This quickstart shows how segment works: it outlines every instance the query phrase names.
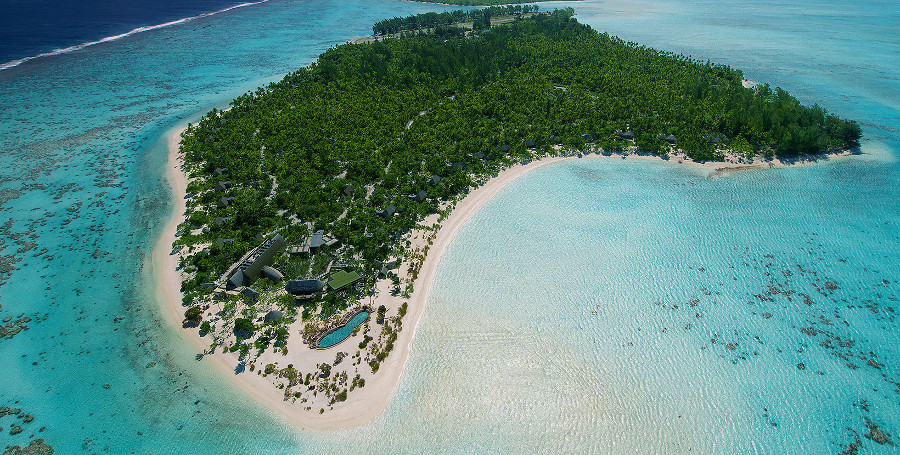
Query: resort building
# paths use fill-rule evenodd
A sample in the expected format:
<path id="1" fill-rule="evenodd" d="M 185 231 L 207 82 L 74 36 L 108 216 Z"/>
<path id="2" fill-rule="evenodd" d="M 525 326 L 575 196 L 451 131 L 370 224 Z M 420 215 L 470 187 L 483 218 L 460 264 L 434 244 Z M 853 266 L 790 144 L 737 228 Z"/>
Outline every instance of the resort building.
<path id="1" fill-rule="evenodd" d="M 232 197 L 224 197 L 224 196 L 219 198 L 217 202 L 217 208 L 222 209 L 222 208 L 226 208 L 232 204 L 236 198 Z"/>
<path id="2" fill-rule="evenodd" d="M 261 272 L 262 275 L 272 281 L 281 281 L 284 277 L 282 273 L 276 269 L 272 267 L 267 265 L 267 266 L 262 267 Z"/>
<path id="3" fill-rule="evenodd" d="M 386 217 L 393 216 L 396 212 L 397 214 L 397 207 L 393 205 L 389 205 L 382 209 L 376 209 L 375 214 L 379 216 L 382 216 Z"/>
<path id="4" fill-rule="evenodd" d="M 423 190 L 424 191 L 420 191 L 417 193 L 407 195 L 409 199 L 414 200 L 418 202 L 422 202 L 426 200 L 427 198 L 427 192 Z"/>
<path id="5" fill-rule="evenodd" d="M 262 274 L 263 267 L 270 265 L 274 257 L 286 246 L 286 242 L 280 234 L 276 234 L 275 236 L 266 241 L 250 252 L 238 266 L 235 272 L 229 279 L 230 284 L 237 287 L 244 286 L 256 279 Z"/>
<path id="6" fill-rule="evenodd" d="M 634 135 L 632 131 L 626 130 L 624 131 L 620 129 L 616 129 L 614 133 L 615 136 L 628 140 L 632 140 L 634 137 Z"/>
<path id="7" fill-rule="evenodd" d="M 240 291 L 247 299 L 251 301 L 255 301 L 258 297 L 259 296 L 259 292 L 254 289 L 250 287 L 245 287 Z"/>
<path id="8" fill-rule="evenodd" d="M 231 238 L 217 238 L 215 241 L 216 245 L 221 249 L 227 244 L 232 243 L 235 241 Z"/>
<path id="9" fill-rule="evenodd" d="M 318 230 L 307 237 L 302 245 L 295 245 L 288 248 L 287 253 L 294 255 L 312 253 L 323 246 L 330 247 L 336 247 L 340 245 L 340 241 L 330 234 L 326 234 L 323 230 Z"/>
<path id="10" fill-rule="evenodd" d="M 267 323 L 275 322 L 279 321 L 285 317 L 282 311 L 276 310 L 270 310 L 264 317 L 264 322 Z"/>
<path id="11" fill-rule="evenodd" d="M 342 270 L 331 275 L 331 276 L 327 284 L 332 291 L 340 291 L 356 283 L 362 278 L 360 273 Z"/>
<path id="12" fill-rule="evenodd" d="M 381 268 L 377 276 L 380 278 L 386 277 L 390 271 L 397 267 L 398 260 L 392 259 L 383 263 Z"/>
<path id="13" fill-rule="evenodd" d="M 667 141 L 670 144 L 675 144 L 677 141 L 677 137 L 671 134 L 659 133 L 657 137 L 658 139 Z"/>
<path id="14" fill-rule="evenodd" d="M 326 285 L 326 283 L 317 279 L 308 279 L 306 280 L 293 280 L 288 282 L 285 286 L 285 290 L 296 298 L 302 300 L 311 298 L 317 293 L 322 292 Z"/>

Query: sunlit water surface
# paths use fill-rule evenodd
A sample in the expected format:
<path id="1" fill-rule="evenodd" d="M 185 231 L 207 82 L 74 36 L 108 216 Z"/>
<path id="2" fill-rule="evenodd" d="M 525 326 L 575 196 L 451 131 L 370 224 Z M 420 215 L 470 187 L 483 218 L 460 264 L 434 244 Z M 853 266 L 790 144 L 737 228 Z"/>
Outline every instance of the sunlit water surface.
<path id="1" fill-rule="evenodd" d="M 864 453 L 894 453 L 896 448 L 868 440 L 867 418 L 900 444 L 898 307 L 900 142 L 899 7 L 891 2 L 651 2 L 575 2 L 579 20 L 631 41 L 725 63 L 744 70 L 746 78 L 786 88 L 807 104 L 816 103 L 864 124 L 864 155 L 814 166 L 741 173 L 708 180 L 707 172 L 674 163 L 586 158 L 541 168 L 507 187 L 467 224 L 444 258 L 397 395 L 383 416 L 360 428 L 318 434 L 293 429 L 228 386 L 159 318 L 151 277 L 142 266 L 171 206 L 163 175 L 165 131 L 310 61 L 329 47 L 366 33 L 378 19 L 443 7 L 396 1 L 274 1 L 150 32 L 62 56 L 38 59 L 0 73 L 0 215 L 3 264 L 16 267 L 0 274 L 0 317 L 31 317 L 27 330 L 1 342 L 0 406 L 18 406 L 35 417 L 22 434 L 9 435 L 12 416 L 0 417 L 0 447 L 42 437 L 61 453 L 281 453 L 560 452 L 581 453 L 837 453 L 858 441 Z"/>

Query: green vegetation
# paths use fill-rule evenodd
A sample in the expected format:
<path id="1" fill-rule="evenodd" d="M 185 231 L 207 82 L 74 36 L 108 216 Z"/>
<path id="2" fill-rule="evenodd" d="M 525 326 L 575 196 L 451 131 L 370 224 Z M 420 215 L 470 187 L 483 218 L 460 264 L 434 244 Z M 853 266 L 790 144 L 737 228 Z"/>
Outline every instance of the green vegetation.
<path id="1" fill-rule="evenodd" d="M 433 28 L 438 27 L 445 27 L 466 22 L 473 22 L 476 29 L 486 28 L 492 17 L 518 15 L 538 11 L 539 7 L 535 5 L 509 5 L 507 6 L 495 6 L 471 11 L 457 10 L 438 13 L 430 12 L 404 17 L 396 17 L 379 21 L 373 25 L 373 32 L 375 36 L 387 35 Z M 518 3 L 516 2 L 497 2 L 493 4 Z M 452 4 L 458 3 L 448 2 Z"/>
<path id="2" fill-rule="evenodd" d="M 477 36 L 444 40 L 427 35 L 337 47 L 324 53 L 317 62 L 267 87 L 234 99 L 230 112 L 213 111 L 185 132 L 182 148 L 195 177 L 207 177 L 192 183 L 190 190 L 198 195 L 188 217 L 191 227 L 205 225 L 218 215 L 231 220 L 204 238 L 227 237 L 235 240 L 221 246 L 213 245 L 214 254 L 193 256 L 188 262 L 199 270 L 220 272 L 258 242 L 253 236 L 281 229 L 289 240 L 307 232 L 305 228 L 285 220 L 290 215 L 331 229 L 339 239 L 360 249 L 367 258 L 384 257 L 391 235 L 411 228 L 419 217 L 435 211 L 435 201 L 450 199 L 465 192 L 481 175 L 488 175 L 510 162 L 531 159 L 537 153 L 552 152 L 554 143 L 573 150 L 596 146 L 619 150 L 631 144 L 613 133 L 630 127 L 637 147 L 650 153 L 665 153 L 669 146 L 659 133 L 676 135 L 678 147 L 697 160 L 722 158 L 713 138 L 760 153 L 773 150 L 778 155 L 803 155 L 856 146 L 860 136 L 858 124 L 839 119 L 817 106 L 806 108 L 781 89 L 742 87 L 742 73 L 724 66 L 699 62 L 625 42 L 582 26 L 564 10 L 495 27 Z M 224 194 L 236 197 L 231 207 L 215 208 L 215 179 L 210 178 L 216 168 L 226 168 L 234 187 Z M 404 211 L 389 217 L 376 217 L 374 210 L 390 204 Z M 429 198 L 420 202 L 406 197 L 423 189 Z M 444 177 L 437 185 L 425 182 L 432 174 Z M 185 236 L 188 243 L 203 236 Z"/>
<path id="3" fill-rule="evenodd" d="M 202 319 L 202 309 L 198 306 L 192 306 L 185 311 L 184 315 L 187 322 L 194 324 L 198 324 Z"/>
<path id="4" fill-rule="evenodd" d="M 547 1 L 553 1 L 551 0 L 533 0 L 529 1 L 507 0 L 410 0 L 413 1 L 427 3 L 437 3 L 464 6 L 478 6 L 501 5 L 528 3 L 533 3 Z M 580 1 L 578 0 L 570 0 L 573 1 Z"/>
<path id="5" fill-rule="evenodd" d="M 340 240 L 342 247 L 321 248 L 314 254 L 276 257 L 274 266 L 290 279 L 361 274 L 361 280 L 340 293 L 330 292 L 303 305 L 303 320 L 329 318 L 370 293 L 378 270 L 389 257 L 410 256 L 401 239 L 425 217 L 440 210 L 513 163 L 530 161 L 542 156 L 632 150 L 665 155 L 678 149 L 697 160 L 722 159 L 728 149 L 749 156 L 799 156 L 855 147 L 861 134 L 858 124 L 830 115 L 821 106 L 805 107 L 783 90 L 763 85 L 753 89 L 743 87 L 741 71 L 627 43 L 578 23 L 570 9 L 532 15 L 481 30 L 446 35 L 431 29 L 365 44 L 346 44 L 326 51 L 314 64 L 290 74 L 281 81 L 234 99 L 228 112 L 213 110 L 184 133 L 182 147 L 186 168 L 191 176 L 186 220 L 177 244 L 191 246 L 182 264 L 191 271 L 182 286 L 188 306 L 211 296 L 213 286 L 242 255 L 276 232 L 296 246 L 318 228 Z M 397 333 L 387 325 L 376 341 L 367 336 L 359 349 L 371 345 L 373 371 L 392 348 Z M 248 307 L 235 322 L 235 332 L 252 333 L 256 309 Z M 227 298 L 219 314 L 226 320 L 236 315 L 235 296 Z M 431 27 L 430 19 L 399 19 L 397 27 Z M 280 287 L 263 279 L 256 286 L 264 296 Z M 278 301 L 289 315 L 297 315 L 292 296 Z M 415 278 L 424 256 L 411 258 L 410 274 Z M 287 333 L 265 334 L 264 348 L 272 338 L 283 341 Z M 302 336 L 309 338 L 318 327 L 309 323 Z M 216 191 L 216 185 L 226 180 L 232 184 Z M 235 198 L 221 205 L 220 198 Z"/>
<path id="6" fill-rule="evenodd" d="M 234 325 L 234 332 L 237 334 L 250 334 L 255 331 L 255 327 L 251 320 L 246 318 L 236 318 Z"/>
<path id="7" fill-rule="evenodd" d="M 370 299 L 379 276 L 390 279 L 393 294 L 408 297 L 437 230 L 432 227 L 425 247 L 410 251 L 404 237 L 432 213 L 441 221 L 456 201 L 509 165 L 546 156 L 635 151 L 663 155 L 680 150 L 696 160 L 723 159 L 728 152 L 744 157 L 799 156 L 856 147 L 861 133 L 857 123 L 840 119 L 817 106 L 805 107 L 783 90 L 765 85 L 745 89 L 740 71 L 624 42 L 578 23 L 569 9 L 537 14 L 535 6 L 495 8 L 471 12 L 432 13 L 383 21 L 373 27 L 379 41 L 338 46 L 322 54 L 316 63 L 286 76 L 283 80 L 235 99 L 228 111 L 213 110 L 183 134 L 184 167 L 190 176 L 186 214 L 175 245 L 183 254 L 185 319 L 213 339 L 210 347 L 239 352 L 252 373 L 256 367 L 250 353 L 255 346 L 258 355 L 269 348 L 286 355 L 291 321 L 303 321 L 302 338 L 308 344 L 345 317 L 350 306 Z M 274 375 L 286 398 L 305 403 L 307 411 L 346 400 L 348 392 L 365 386 L 359 367 L 377 372 L 394 347 L 409 305 L 405 301 L 391 318 L 384 304 L 373 310 L 377 324 L 359 326 L 353 333 L 362 335 L 356 354 L 337 353 L 333 365 L 321 364 L 312 372 L 259 364 L 265 375 Z M 284 282 L 260 278 L 248 289 L 223 292 L 221 287 L 238 259 L 277 232 L 289 245 L 271 264 L 289 280 L 318 278 L 331 289 L 296 300 L 284 290 Z M 283 316 L 267 322 L 261 315 L 276 306 Z M 202 315 L 215 306 L 220 330 Z M 386 266 L 404 263 L 405 281 Z"/>

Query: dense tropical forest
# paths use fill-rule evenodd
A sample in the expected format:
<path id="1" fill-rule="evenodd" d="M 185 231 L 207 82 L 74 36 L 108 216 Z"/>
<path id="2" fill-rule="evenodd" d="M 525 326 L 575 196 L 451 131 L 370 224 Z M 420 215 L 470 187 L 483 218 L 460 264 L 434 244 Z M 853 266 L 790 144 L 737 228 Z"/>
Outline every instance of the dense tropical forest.
<path id="1" fill-rule="evenodd" d="M 188 275 L 183 284 L 186 306 L 213 292 L 205 283 L 215 283 L 246 252 L 277 232 L 294 245 L 321 228 L 344 245 L 327 255 L 298 258 L 283 254 L 273 264 L 290 279 L 313 278 L 337 262 L 373 281 L 379 267 L 389 257 L 406 254 L 403 237 L 426 216 L 439 211 L 510 164 L 549 155 L 636 150 L 663 155 L 679 149 L 698 161 L 722 159 L 727 150 L 750 156 L 817 154 L 857 146 L 861 131 L 855 122 L 840 119 L 819 106 L 805 107 L 783 90 L 765 85 L 745 89 L 740 70 L 662 52 L 595 31 L 574 19 L 572 10 L 558 10 L 479 30 L 459 30 L 453 34 L 436 34 L 433 30 L 364 44 L 345 44 L 326 51 L 314 64 L 291 73 L 281 81 L 236 98 L 227 112 L 213 110 L 183 134 L 182 151 L 190 177 L 187 221 L 180 228 L 176 246 L 209 245 L 199 252 L 195 247 L 182 261 Z M 327 296 L 313 308 L 304 310 L 304 318 L 333 315 L 362 293 L 343 297 Z"/>
<path id="2" fill-rule="evenodd" d="M 373 25 L 373 32 L 375 36 L 388 35 L 411 31 L 415 31 L 469 22 L 473 22 L 473 28 L 479 30 L 490 27 L 491 18 L 526 14 L 538 11 L 539 7 L 535 5 L 507 5 L 505 6 L 497 6 L 468 11 L 460 10 L 441 12 L 431 12 L 403 17 L 396 17 L 379 21 Z"/>
<path id="3" fill-rule="evenodd" d="M 547 1 L 553 1 L 551 0 L 532 0 L 528 1 L 512 0 L 410 0 L 425 3 L 435 3 L 465 6 L 481 6 L 502 5 L 526 3 L 531 3 Z M 570 0 L 574 2 L 579 0 Z"/>

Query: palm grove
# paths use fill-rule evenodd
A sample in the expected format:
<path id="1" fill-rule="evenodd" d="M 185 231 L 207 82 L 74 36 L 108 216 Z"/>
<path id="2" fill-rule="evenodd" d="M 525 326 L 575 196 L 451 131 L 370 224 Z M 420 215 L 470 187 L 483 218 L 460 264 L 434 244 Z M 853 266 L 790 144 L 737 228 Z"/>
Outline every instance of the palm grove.
<path id="1" fill-rule="evenodd" d="M 618 151 L 633 148 L 663 156 L 677 148 L 696 160 L 721 160 L 725 149 L 750 156 L 817 154 L 857 146 L 861 131 L 855 122 L 840 119 L 817 106 L 805 107 L 784 91 L 764 85 L 754 89 L 743 87 L 741 72 L 721 65 L 705 63 L 626 42 L 576 22 L 571 10 L 559 10 L 472 32 L 436 33 L 432 30 L 364 44 L 345 44 L 326 51 L 312 66 L 292 72 L 281 81 L 236 98 L 228 111 L 212 111 L 185 132 L 181 148 L 192 179 L 186 223 L 177 242 L 186 246 L 211 243 L 207 250 L 186 255 L 183 266 L 190 272 L 182 287 L 187 306 L 212 291 L 200 283 L 213 282 L 263 237 L 279 233 L 290 242 L 299 242 L 314 229 L 325 229 L 345 244 L 338 259 L 370 279 L 386 257 L 405 254 L 403 236 L 426 216 L 436 212 L 509 165 L 549 154 L 572 154 L 588 150 Z M 292 279 L 322 272 L 324 259 L 281 256 L 275 265 Z M 308 308 L 303 318 L 330 317 L 360 295 L 324 298 L 319 315 Z M 232 185 L 226 193 L 234 202 L 218 208 L 215 171 L 224 168 Z M 204 226 L 214 226 L 194 235 L 188 233 Z M 234 239 L 229 243 L 215 244 L 217 238 Z M 397 213 L 383 216 L 388 205 Z"/>

